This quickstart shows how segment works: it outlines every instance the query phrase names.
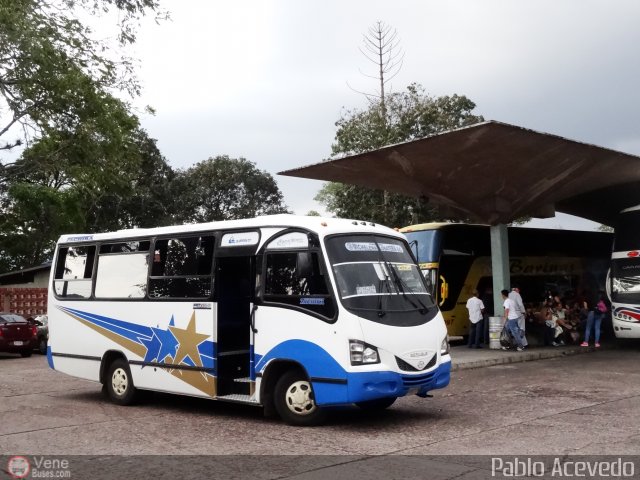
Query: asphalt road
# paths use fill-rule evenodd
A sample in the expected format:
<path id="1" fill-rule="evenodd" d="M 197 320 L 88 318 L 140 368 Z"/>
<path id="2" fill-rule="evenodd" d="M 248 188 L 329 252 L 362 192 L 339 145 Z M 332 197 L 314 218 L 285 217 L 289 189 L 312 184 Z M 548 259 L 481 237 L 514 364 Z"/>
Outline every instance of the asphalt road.
<path id="1" fill-rule="evenodd" d="M 311 428 L 289 427 L 276 418 L 264 418 L 258 408 L 162 394 L 151 394 L 141 405 L 121 407 L 109 403 L 102 395 L 98 384 L 73 378 L 49 369 L 43 356 L 35 355 L 30 358 L 0 354 L 0 454 L 7 455 L 305 455 L 306 473 L 324 471 L 318 478 L 327 478 L 325 469 L 361 456 L 378 456 L 368 459 L 367 467 L 376 472 L 375 461 L 398 462 L 396 455 L 595 455 L 638 455 L 640 450 L 640 350 L 633 348 L 453 372 L 451 386 L 435 393 L 432 399 L 402 398 L 382 414 L 367 414 L 354 407 L 334 412 L 326 426 Z M 265 474 L 265 478 L 295 478 L 290 470 L 277 475 Z M 436 475 L 430 478 L 452 478 L 455 474 L 449 472 L 440 477 Z"/>

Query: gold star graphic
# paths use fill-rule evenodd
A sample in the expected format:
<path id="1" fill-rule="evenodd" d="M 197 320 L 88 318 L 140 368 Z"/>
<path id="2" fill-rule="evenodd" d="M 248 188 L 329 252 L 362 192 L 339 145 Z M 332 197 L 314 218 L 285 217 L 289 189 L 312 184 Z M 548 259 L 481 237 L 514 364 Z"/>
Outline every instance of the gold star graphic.
<path id="1" fill-rule="evenodd" d="M 192 315 L 186 329 L 181 329 L 170 325 L 169 328 L 179 343 L 174 364 L 181 364 L 188 355 L 196 366 L 203 367 L 198 350 L 198 345 L 203 341 L 210 336 L 205 334 L 200 334 L 196 332 L 195 311 Z"/>

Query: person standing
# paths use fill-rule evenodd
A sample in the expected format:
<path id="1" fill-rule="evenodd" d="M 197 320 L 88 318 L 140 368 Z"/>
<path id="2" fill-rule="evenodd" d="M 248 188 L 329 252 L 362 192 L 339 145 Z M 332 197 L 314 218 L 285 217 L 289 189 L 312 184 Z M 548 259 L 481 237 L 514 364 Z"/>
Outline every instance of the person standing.
<path id="1" fill-rule="evenodd" d="M 526 314 L 526 310 L 521 296 L 519 287 L 513 287 L 508 297 L 512 300 L 519 316 L 517 322 L 520 333 L 522 343 L 523 347 L 527 347 L 528 343 L 525 332 L 526 325 L 525 318 Z"/>
<path id="2" fill-rule="evenodd" d="M 501 291 L 504 302 L 503 304 L 504 310 L 505 327 L 510 334 L 516 344 L 517 351 L 520 352 L 524 350 L 522 339 L 518 325 L 518 321 L 519 315 L 516 307 L 513 301 L 509 297 L 509 291 L 505 289 Z M 507 349 L 505 346 L 503 349 Z"/>
<path id="3" fill-rule="evenodd" d="M 600 297 L 594 308 L 590 309 L 587 315 L 587 321 L 584 340 L 581 344 L 582 347 L 587 347 L 589 344 L 590 335 L 592 327 L 594 328 L 594 333 L 595 347 L 600 348 L 600 340 L 601 324 L 604 317 L 608 310 L 608 308 L 603 295 L 600 295 Z"/>
<path id="4" fill-rule="evenodd" d="M 484 323 L 483 318 L 484 311 L 485 309 L 484 304 L 480 298 L 478 290 L 473 290 L 473 296 L 467 300 L 466 307 L 469 312 L 469 319 L 470 323 L 468 343 L 468 348 L 482 348 L 481 344 L 483 341 L 484 333 L 483 325 Z"/>

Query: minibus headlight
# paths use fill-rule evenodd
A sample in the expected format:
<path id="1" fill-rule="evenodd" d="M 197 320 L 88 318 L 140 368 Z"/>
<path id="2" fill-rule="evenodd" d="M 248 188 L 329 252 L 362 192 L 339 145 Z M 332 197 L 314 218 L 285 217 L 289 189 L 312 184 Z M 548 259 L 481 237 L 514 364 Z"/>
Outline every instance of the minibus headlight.
<path id="1" fill-rule="evenodd" d="M 358 365 L 375 364 L 380 362 L 377 348 L 358 340 L 350 340 L 349 343 L 350 356 L 351 364 L 355 366 Z"/>
<path id="2" fill-rule="evenodd" d="M 448 340 L 448 334 L 443 340 L 441 344 L 441 355 L 444 355 L 449 354 L 450 350 L 450 346 Z"/>

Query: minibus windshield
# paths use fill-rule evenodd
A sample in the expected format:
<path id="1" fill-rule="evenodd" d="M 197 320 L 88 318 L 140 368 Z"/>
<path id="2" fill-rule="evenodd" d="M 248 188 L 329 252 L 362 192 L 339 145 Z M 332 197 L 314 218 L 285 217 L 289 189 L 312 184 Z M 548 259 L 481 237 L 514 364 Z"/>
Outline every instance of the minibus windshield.
<path id="1" fill-rule="evenodd" d="M 369 235 L 345 235 L 331 237 L 326 242 L 330 262 L 335 276 L 338 293 L 343 305 L 358 315 L 377 322 L 402 325 L 423 323 L 435 315 L 435 305 L 427 289 L 421 274 L 403 241 L 388 237 Z"/>

